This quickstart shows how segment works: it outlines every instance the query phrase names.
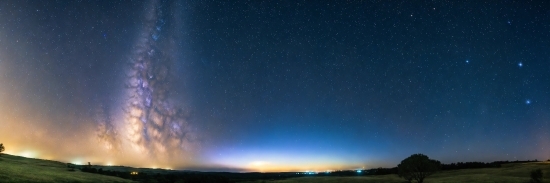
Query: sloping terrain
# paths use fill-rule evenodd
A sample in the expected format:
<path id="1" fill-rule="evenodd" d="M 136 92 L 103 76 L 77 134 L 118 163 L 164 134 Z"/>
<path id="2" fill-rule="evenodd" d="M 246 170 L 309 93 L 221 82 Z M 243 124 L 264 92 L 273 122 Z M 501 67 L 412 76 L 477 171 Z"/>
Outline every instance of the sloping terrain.
<path id="1" fill-rule="evenodd" d="M 97 174 L 82 172 L 77 169 L 73 171 L 70 171 L 66 164 L 61 162 L 46 160 L 21 157 L 5 154 L 0 155 L 0 182 L 83 182 L 81 183 L 88 182 L 117 182 L 121 183 L 126 182 L 133 182 L 133 181 L 112 176 L 108 176 Z"/>

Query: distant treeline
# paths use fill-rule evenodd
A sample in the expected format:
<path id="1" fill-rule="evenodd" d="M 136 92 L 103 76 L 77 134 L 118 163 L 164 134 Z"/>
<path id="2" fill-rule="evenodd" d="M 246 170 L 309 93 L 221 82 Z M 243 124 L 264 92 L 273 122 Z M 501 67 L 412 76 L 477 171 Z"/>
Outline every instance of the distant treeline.
<path id="1" fill-rule="evenodd" d="M 236 181 L 233 181 L 228 178 L 221 175 L 197 172 L 178 172 L 178 171 L 167 173 L 153 173 L 149 174 L 144 172 L 137 172 L 137 174 L 132 174 L 132 172 L 122 171 L 104 170 L 101 168 L 95 168 L 90 165 L 84 165 L 79 169 L 83 172 L 93 173 L 111 176 L 114 176 L 126 179 L 137 181 L 141 183 L 186 183 L 190 182 L 195 183 L 210 183 L 214 182 L 219 183 L 233 183 Z"/>
<path id="2" fill-rule="evenodd" d="M 540 162 L 537 160 L 531 160 L 521 161 L 518 160 L 514 161 L 496 161 L 488 163 L 482 162 L 462 162 L 447 164 L 442 164 L 440 169 L 444 171 L 449 170 L 467 169 L 486 168 L 500 168 L 502 164 L 515 163 L 519 163 Z M 330 173 L 322 172 L 317 173 L 314 175 L 321 176 L 355 176 L 374 175 L 378 175 L 397 174 L 398 172 L 397 166 L 393 168 L 378 168 L 365 170 L 361 170 L 361 173 L 355 170 L 351 170 L 335 171 Z"/>
<path id="3" fill-rule="evenodd" d="M 379 168 L 357 171 L 359 170 L 348 170 L 334 171 L 329 173 L 327 172 L 321 172 L 316 174 L 316 175 L 323 176 L 359 176 L 378 175 L 397 174 L 397 167 L 393 167 L 395 168 Z"/>
<path id="4" fill-rule="evenodd" d="M 327 172 L 306 173 L 302 172 L 265 173 L 251 172 L 253 173 L 209 172 L 199 172 L 177 171 L 168 171 L 161 173 L 153 173 L 137 172 L 136 174 L 126 171 L 106 170 L 89 165 L 77 166 L 73 164 L 67 164 L 69 171 L 75 171 L 76 168 L 83 172 L 95 173 L 104 175 L 113 176 L 136 181 L 143 183 L 148 183 L 152 182 L 159 183 L 174 183 L 181 182 L 208 183 L 212 182 L 227 183 L 247 181 L 266 180 L 274 180 L 291 178 L 295 177 L 312 176 L 363 176 L 378 175 L 397 174 L 398 170 L 397 167 L 391 168 L 377 168 L 365 170 L 346 170 Z M 515 163 L 519 163 L 538 162 L 538 160 L 528 160 L 526 161 L 497 161 L 489 163 L 479 162 L 461 162 L 441 165 L 441 170 L 445 171 L 448 170 L 469 169 L 484 168 L 499 168 L 502 164 Z"/>
<path id="5" fill-rule="evenodd" d="M 302 174 L 292 173 L 261 173 L 257 172 L 245 173 L 217 172 L 203 172 L 181 171 L 168 171 L 161 173 L 153 173 L 137 172 L 134 174 L 130 171 L 103 170 L 102 168 L 97 168 L 91 165 L 85 165 L 81 166 L 78 166 L 81 172 L 95 173 L 104 175 L 120 177 L 121 178 L 133 180 L 142 183 L 208 183 L 229 183 L 260 180 L 277 180 L 303 176 Z M 77 165 L 68 164 L 69 171 L 75 171 L 74 169 Z"/>
<path id="6" fill-rule="evenodd" d="M 450 170 L 467 169 L 486 168 L 497 168 L 501 167 L 502 164 L 515 163 L 523 163 L 534 162 L 538 162 L 538 160 L 531 160 L 521 161 L 515 160 L 517 161 L 496 161 L 488 163 L 482 162 L 462 162 L 447 164 L 442 164 L 441 170 L 445 171 L 446 170 Z"/>
<path id="7" fill-rule="evenodd" d="M 489 163 L 481 162 L 457 162 L 459 163 L 443 164 L 441 166 L 441 170 L 445 171 L 446 170 L 450 170 L 467 169 L 486 168 L 500 168 L 502 163 L 494 162 Z"/>

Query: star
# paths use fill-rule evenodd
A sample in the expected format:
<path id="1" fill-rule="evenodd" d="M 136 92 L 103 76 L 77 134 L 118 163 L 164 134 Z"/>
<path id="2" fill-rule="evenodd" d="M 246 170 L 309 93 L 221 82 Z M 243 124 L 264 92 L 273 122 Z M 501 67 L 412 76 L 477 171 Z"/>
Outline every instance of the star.
<path id="1" fill-rule="evenodd" d="M 524 66 L 523 65 L 522 62 L 519 62 L 518 65 L 520 67 Z"/>
<path id="2" fill-rule="evenodd" d="M 531 101 L 529 99 L 524 102 L 528 105 L 531 104 Z"/>
<path id="3" fill-rule="evenodd" d="M 464 61 L 468 64 L 469 62 L 469 60 Z"/>

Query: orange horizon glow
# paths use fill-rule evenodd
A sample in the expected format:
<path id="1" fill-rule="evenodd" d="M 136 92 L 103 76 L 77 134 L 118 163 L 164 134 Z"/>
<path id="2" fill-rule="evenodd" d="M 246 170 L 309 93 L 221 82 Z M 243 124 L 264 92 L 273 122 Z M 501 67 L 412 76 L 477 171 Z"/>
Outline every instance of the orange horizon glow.
<path id="1" fill-rule="evenodd" d="M 178 167 L 178 165 L 170 164 L 172 165 L 163 164 L 153 161 L 149 161 L 146 163 L 135 163 L 140 161 L 129 162 L 128 159 L 121 159 L 119 160 L 111 158 L 109 159 L 90 156 L 74 156 L 68 157 L 59 155 L 55 156 L 51 153 L 45 150 L 41 150 L 38 148 L 20 147 L 16 146 L 14 142 L 10 141 L 6 141 L 4 145 L 6 149 L 3 154 L 8 154 L 16 156 L 39 159 L 43 159 L 55 161 L 59 161 L 65 163 L 70 163 L 78 165 L 86 165 L 89 161 L 92 165 L 113 166 L 125 166 L 139 168 L 144 168 L 174 170 L 174 167 Z M 270 161 L 251 161 L 241 166 L 237 166 L 228 164 L 224 165 L 219 165 L 219 167 L 232 167 L 239 170 L 237 172 L 322 172 L 344 170 L 351 170 L 364 169 L 365 165 L 347 165 L 344 163 L 331 162 L 333 163 L 323 163 L 307 161 L 297 161 L 297 163 L 289 163 L 297 160 L 282 160 L 283 163 Z M 184 168 L 176 168 L 175 170 L 184 170 L 187 168 L 183 167 Z M 240 163 L 234 162 L 238 165 Z"/>
<path id="2" fill-rule="evenodd" d="M 235 167 L 241 170 L 236 172 L 306 172 L 330 172 L 346 170 L 352 170 L 365 169 L 365 167 L 358 167 L 338 165 L 323 165 L 322 163 L 304 164 L 300 166 L 291 165 L 291 166 L 261 161 L 254 161 L 247 166 L 239 167 Z M 135 164 L 121 164 L 111 163 L 114 161 L 99 161 L 101 160 L 91 161 L 97 158 L 74 158 L 68 162 L 67 158 L 61 158 L 50 156 L 43 156 L 39 155 L 39 151 L 25 150 L 7 150 L 2 153 L 17 156 L 36 159 L 41 159 L 54 161 L 58 161 L 64 163 L 71 163 L 77 165 L 86 165 L 89 161 L 92 165 L 109 166 L 124 166 L 138 168 L 160 169 L 171 170 L 186 170 L 184 169 L 174 169 L 168 166 L 163 167 L 152 164 L 147 166 Z M 19 149 L 18 147 L 13 149 Z"/>

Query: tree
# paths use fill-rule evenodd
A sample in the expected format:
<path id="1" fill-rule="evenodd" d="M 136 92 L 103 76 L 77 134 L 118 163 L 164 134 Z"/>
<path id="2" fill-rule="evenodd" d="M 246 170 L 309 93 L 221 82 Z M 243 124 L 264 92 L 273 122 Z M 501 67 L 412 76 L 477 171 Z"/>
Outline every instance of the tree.
<path id="1" fill-rule="evenodd" d="M 531 179 L 530 182 L 533 183 L 541 183 L 543 179 L 543 173 L 541 169 L 538 169 L 531 171 L 530 175 Z"/>
<path id="2" fill-rule="evenodd" d="M 440 170 L 441 164 L 439 161 L 427 158 L 428 156 L 421 154 L 414 154 L 409 157 L 403 160 L 398 166 L 398 175 L 403 178 L 407 180 L 409 183 L 415 180 L 419 183 L 423 182 L 425 178 L 431 175 Z"/>
<path id="3" fill-rule="evenodd" d="M 0 153 L 2 153 L 5 149 L 5 148 L 1 142 L 0 144 Z"/>

